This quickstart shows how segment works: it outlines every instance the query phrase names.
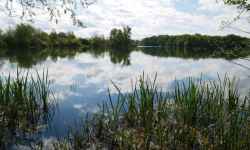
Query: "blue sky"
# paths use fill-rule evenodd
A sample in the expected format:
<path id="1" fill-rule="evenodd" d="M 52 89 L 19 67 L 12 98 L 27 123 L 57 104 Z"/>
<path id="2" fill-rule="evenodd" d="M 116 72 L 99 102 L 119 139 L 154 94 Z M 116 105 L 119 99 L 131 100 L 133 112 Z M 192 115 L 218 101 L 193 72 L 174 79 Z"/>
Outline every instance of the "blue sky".
<path id="1" fill-rule="evenodd" d="M 220 2 L 216 2 L 216 0 L 97 0 L 97 2 L 87 8 L 78 7 L 76 11 L 78 18 L 83 21 L 87 28 L 80 28 L 72 25 L 72 22 L 69 16 L 61 16 L 58 24 L 49 21 L 49 15 L 42 13 L 38 14 L 34 21 L 35 26 L 49 32 L 55 30 L 59 32 L 73 32 L 77 35 L 83 37 L 90 37 L 97 34 L 107 36 L 112 28 L 120 28 L 125 25 L 132 26 L 133 38 L 138 39 L 148 36 L 162 34 L 192 34 L 197 33 L 213 35 L 224 35 L 233 33 L 248 36 L 248 35 L 229 29 L 220 30 L 221 21 L 233 19 L 237 14 L 237 10 L 232 7 L 226 6 Z M 20 22 L 26 22 L 16 17 L 9 17 L 5 14 L 1 12 L 0 15 L 0 24 L 2 28 L 6 28 L 11 27 Z M 242 20 L 234 24 L 239 28 L 250 31 L 249 25 L 246 20 Z M 3 8 L 4 4 L 0 4 L 0 9 Z"/>
<path id="2" fill-rule="evenodd" d="M 196 10 L 197 6 L 198 8 L 199 6 L 198 0 L 177 0 L 173 1 L 174 3 L 174 7 L 175 7 L 177 11 L 191 12 L 195 10 Z"/>

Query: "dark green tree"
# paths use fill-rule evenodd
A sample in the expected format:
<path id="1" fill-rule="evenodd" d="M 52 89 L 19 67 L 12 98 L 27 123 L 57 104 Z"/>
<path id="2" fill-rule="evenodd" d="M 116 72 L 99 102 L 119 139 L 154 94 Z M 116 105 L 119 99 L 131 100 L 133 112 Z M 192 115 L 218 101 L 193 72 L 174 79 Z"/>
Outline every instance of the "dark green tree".
<path id="1" fill-rule="evenodd" d="M 249 0 L 223 0 L 225 4 L 230 5 L 234 5 L 238 7 L 238 9 L 243 9 L 241 10 L 249 11 L 250 9 L 250 4 Z"/>
<path id="2" fill-rule="evenodd" d="M 20 24 L 16 26 L 15 32 L 14 35 L 15 33 L 15 38 L 16 46 L 23 49 L 24 48 L 29 48 L 31 47 L 34 36 L 36 33 L 36 31 L 32 26 L 23 24 Z"/>
<path id="3" fill-rule="evenodd" d="M 125 26 L 125 27 L 122 28 L 124 29 L 112 29 L 110 33 L 110 45 L 112 49 L 123 50 L 128 51 L 130 48 L 132 43 L 131 36 L 131 28 L 129 26 Z"/>
<path id="4" fill-rule="evenodd" d="M 4 36 L 3 38 L 4 35 L 2 30 L 0 28 L 0 49 L 2 49 L 6 47 L 4 40 Z"/>

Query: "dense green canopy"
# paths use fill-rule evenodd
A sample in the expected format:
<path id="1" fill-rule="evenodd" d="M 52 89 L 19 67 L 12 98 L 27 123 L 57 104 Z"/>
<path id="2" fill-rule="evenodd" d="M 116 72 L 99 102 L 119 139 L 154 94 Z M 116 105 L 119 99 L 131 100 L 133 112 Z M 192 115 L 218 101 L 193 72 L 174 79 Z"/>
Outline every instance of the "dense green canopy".
<path id="1" fill-rule="evenodd" d="M 247 11 L 249 11 L 250 9 L 250 4 L 249 0 L 223 0 L 225 4 L 232 5 L 236 5 L 239 9 L 243 9 Z"/>
<path id="2" fill-rule="evenodd" d="M 0 31 L 0 57 L 10 58 L 11 61 L 17 62 L 23 66 L 29 67 L 49 57 L 56 60 L 59 57 L 72 57 L 81 52 L 88 52 L 98 57 L 102 55 L 106 52 L 110 54 L 110 58 L 113 63 L 119 63 L 125 65 L 129 65 L 130 63 L 129 57 L 132 50 L 139 50 L 135 47 L 140 44 L 142 46 L 158 46 L 158 49 L 154 48 L 143 48 L 142 52 L 153 55 L 168 57 L 172 56 L 193 58 L 214 57 L 225 57 L 230 59 L 248 56 L 250 52 L 250 39 L 236 35 L 220 36 L 212 36 L 196 34 L 194 35 L 180 35 L 176 36 L 166 35 L 154 36 L 142 39 L 141 41 L 133 41 L 131 38 L 131 27 L 125 27 L 121 29 L 112 29 L 109 38 L 105 38 L 104 36 L 94 36 L 90 38 L 81 38 L 77 37 L 72 33 L 55 32 L 47 33 L 33 27 L 27 24 L 18 24 L 15 28 L 11 28 L 6 31 Z"/>

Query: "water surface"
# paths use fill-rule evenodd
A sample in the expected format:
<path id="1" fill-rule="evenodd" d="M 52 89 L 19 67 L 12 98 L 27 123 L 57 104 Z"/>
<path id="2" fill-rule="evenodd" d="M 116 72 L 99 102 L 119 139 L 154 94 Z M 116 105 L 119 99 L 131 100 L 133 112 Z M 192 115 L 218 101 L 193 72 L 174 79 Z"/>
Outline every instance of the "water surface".
<path id="1" fill-rule="evenodd" d="M 223 77 L 226 73 L 230 77 L 236 77 L 239 81 L 240 92 L 247 93 L 249 89 L 250 79 L 250 72 L 247 68 L 250 64 L 250 60 L 238 59 L 227 60 L 223 58 L 205 58 L 199 59 L 175 57 L 162 57 L 149 55 L 139 51 L 134 51 L 124 57 L 115 57 L 110 53 L 105 53 L 98 57 L 95 55 L 88 53 L 77 54 L 76 57 L 51 59 L 51 57 L 45 59 L 27 68 L 22 68 L 22 70 L 29 71 L 34 74 L 36 69 L 40 73 L 47 69 L 48 69 L 49 77 L 53 82 L 52 87 L 58 102 L 58 111 L 55 115 L 52 125 L 54 126 L 53 130 L 47 131 L 45 135 L 48 136 L 63 135 L 66 133 L 65 128 L 73 124 L 76 119 L 82 118 L 88 112 L 92 113 L 98 110 L 98 105 L 107 99 L 107 91 L 109 87 L 113 96 L 117 93 L 112 85 L 112 81 L 120 87 L 123 92 L 129 92 L 131 85 L 135 83 L 137 78 L 144 73 L 153 78 L 157 72 L 157 85 L 164 89 L 172 89 L 176 81 L 184 81 L 191 77 L 199 79 L 201 77 L 206 80 L 217 80 L 219 76 Z M 9 73 L 14 77 L 17 67 L 21 65 L 8 59 L 2 58 L 0 61 L 0 72 L 6 77 Z"/>

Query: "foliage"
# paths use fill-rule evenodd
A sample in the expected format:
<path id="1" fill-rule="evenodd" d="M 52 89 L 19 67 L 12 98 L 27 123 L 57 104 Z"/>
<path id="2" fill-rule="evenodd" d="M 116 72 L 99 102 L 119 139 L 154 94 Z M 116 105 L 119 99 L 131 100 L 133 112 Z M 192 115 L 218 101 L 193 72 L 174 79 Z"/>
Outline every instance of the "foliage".
<path id="1" fill-rule="evenodd" d="M 243 9 L 247 11 L 249 11 L 250 9 L 250 4 L 248 0 L 223 0 L 225 4 L 232 5 L 236 5 L 239 9 Z"/>
<path id="2" fill-rule="evenodd" d="M 110 33 L 110 45 L 112 49 L 121 50 L 126 50 L 130 49 L 131 43 L 132 42 L 131 37 L 131 28 L 128 26 L 124 27 L 123 27 L 122 31 L 121 29 L 112 29 Z"/>
<path id="3" fill-rule="evenodd" d="M 105 51 L 108 47 L 108 39 L 107 41 L 103 35 L 101 36 L 96 35 L 94 36 L 89 39 L 90 47 L 93 51 L 97 50 L 98 51 Z"/>
<path id="4" fill-rule="evenodd" d="M 124 65 L 128 65 L 129 61 L 128 57 L 131 51 L 123 48 L 119 50 L 115 50 L 110 48 L 110 41 L 103 36 L 94 36 L 88 39 L 78 38 L 73 33 L 53 32 L 49 34 L 41 31 L 27 24 L 21 24 L 16 26 L 16 28 L 8 30 L 4 32 L 0 32 L 0 57 L 4 57 L 8 58 L 12 62 L 18 62 L 19 66 L 28 68 L 40 62 L 45 60 L 49 57 L 56 61 L 60 57 L 66 57 L 71 58 L 81 52 L 85 51 L 90 53 L 97 57 L 103 55 L 106 51 L 110 54 L 112 63 L 120 63 Z"/>
<path id="5" fill-rule="evenodd" d="M 46 125 L 51 118 L 53 114 L 54 103 L 51 97 L 50 81 L 48 79 L 45 71 L 42 76 L 37 75 L 35 79 L 27 74 L 26 76 L 21 76 L 21 73 L 17 71 L 17 75 L 15 79 L 10 77 L 6 78 L 1 77 L 0 80 L 0 126 L 1 130 L 0 135 L 0 149 L 7 149 L 12 144 L 17 144 L 22 141 L 31 138 L 34 133 L 36 133 Z"/>
<path id="6" fill-rule="evenodd" d="M 6 31 L 0 31 L 0 57 L 6 57 L 12 62 L 16 62 L 23 67 L 30 67 L 50 57 L 54 60 L 56 60 L 60 57 L 65 57 L 72 58 L 80 52 L 88 52 L 97 57 L 102 56 L 105 54 L 109 54 L 111 61 L 116 64 L 129 65 L 130 63 L 130 53 L 135 50 L 136 45 L 153 46 L 160 46 L 157 48 L 138 48 L 147 54 L 164 57 L 175 56 L 173 57 L 194 58 L 219 57 L 231 59 L 249 56 L 250 39 L 234 35 L 222 36 L 209 36 L 196 34 L 194 35 L 184 35 L 178 36 L 162 35 L 145 38 L 140 41 L 135 41 L 131 40 L 131 30 L 128 26 L 121 29 L 112 29 L 109 39 L 105 38 L 104 36 L 96 35 L 88 39 L 80 38 L 77 37 L 72 33 L 55 32 L 47 33 L 33 27 L 27 24 L 19 24 L 15 28 L 11 28 Z"/>
<path id="7" fill-rule="evenodd" d="M 13 29 L 9 29 L 5 32 L 1 34 L 1 38 L 0 47 L 3 49 L 8 49 L 9 51 L 18 50 L 23 50 L 27 51 L 33 49 L 37 50 L 41 50 L 47 48 L 59 48 L 64 49 L 62 48 L 73 49 L 80 49 L 85 46 L 82 44 L 80 39 L 76 37 L 73 33 L 66 33 L 68 34 L 63 33 L 59 33 L 53 32 L 50 34 L 48 34 L 35 28 L 30 25 L 26 24 L 19 24 Z"/>
<path id="8" fill-rule="evenodd" d="M 143 77 L 140 78 L 138 86 L 133 87 L 132 92 L 127 94 L 121 93 L 120 89 L 116 86 L 118 93 L 116 101 L 113 101 L 110 95 L 109 102 L 103 104 L 99 112 L 87 120 L 81 131 L 73 132 L 66 138 L 55 143 L 56 148 L 65 149 L 86 149 L 90 148 L 99 149 L 192 149 L 248 149 L 250 145 L 250 120 L 249 122 L 250 114 L 249 98 L 243 98 L 238 92 L 235 80 L 230 80 L 226 76 L 224 80 L 205 82 L 202 81 L 196 82 L 190 78 L 188 84 L 177 82 L 174 92 L 165 92 L 156 87 L 156 78 L 152 81 Z"/>
<path id="9" fill-rule="evenodd" d="M 238 10 L 238 15 L 234 17 L 230 20 L 222 21 L 222 29 L 225 28 L 230 28 L 235 30 L 246 34 L 250 34 L 250 32 L 238 27 L 233 27 L 233 25 L 232 24 L 239 20 L 244 18 L 245 20 L 246 18 L 249 23 L 249 16 L 246 15 L 249 15 L 250 8 L 250 4 L 249 0 L 223 0 L 224 4 L 234 6 L 236 6 Z"/>
<path id="10" fill-rule="evenodd" d="M 166 52 L 170 53 L 172 49 L 172 51 L 178 51 L 185 55 L 193 56 L 192 55 L 210 56 L 214 55 L 215 56 L 223 56 L 227 55 L 231 57 L 241 57 L 243 56 L 238 56 L 238 53 L 244 52 L 244 54 L 248 52 L 249 54 L 250 46 L 250 39 L 247 38 L 234 35 L 220 36 L 209 36 L 197 34 L 193 35 L 184 35 L 172 36 L 166 35 L 154 36 L 146 38 L 144 38 L 141 42 L 142 45 L 149 46 L 157 46 L 161 47 L 162 53 Z M 248 55 L 243 55 L 246 56 Z"/>
<path id="11" fill-rule="evenodd" d="M 222 49 L 225 50 L 240 49 L 249 48 L 249 44 L 250 40 L 248 38 L 242 37 L 236 35 L 218 36 L 210 36 L 204 35 L 197 34 L 193 35 L 182 35 L 172 36 L 166 35 L 154 36 L 146 38 L 145 38 L 141 41 L 142 45 L 147 45 L 151 46 L 151 45 L 155 46 L 168 47 L 172 47 L 188 49 L 188 50 L 195 49 L 200 50 L 198 49 L 205 50 L 218 50 Z"/>
<path id="12" fill-rule="evenodd" d="M 47 0 L 0 0 L 0 3 L 4 5 L 1 6 L 1 10 L 10 16 L 20 17 L 21 19 L 25 19 L 32 22 L 34 18 L 38 15 L 43 14 L 48 14 L 49 16 L 48 20 L 54 21 L 57 23 L 62 16 L 67 16 L 71 18 L 73 24 L 81 27 L 85 27 L 82 21 L 78 19 L 77 15 L 76 6 L 81 6 L 84 8 L 96 2 L 96 0 L 76 0 L 72 1 L 58 0 L 55 1 Z"/>

